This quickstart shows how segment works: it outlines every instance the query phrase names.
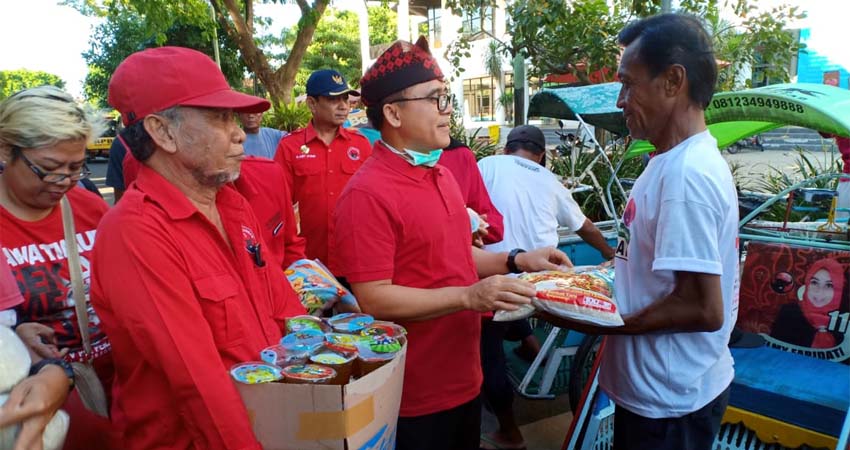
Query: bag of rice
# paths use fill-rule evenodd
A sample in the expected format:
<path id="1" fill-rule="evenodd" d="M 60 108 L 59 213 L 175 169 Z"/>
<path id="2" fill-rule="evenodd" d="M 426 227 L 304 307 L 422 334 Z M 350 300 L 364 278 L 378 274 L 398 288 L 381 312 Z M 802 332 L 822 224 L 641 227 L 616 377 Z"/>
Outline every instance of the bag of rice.
<path id="1" fill-rule="evenodd" d="M 532 299 L 532 304 L 535 308 L 563 318 L 600 326 L 620 326 L 624 324 L 613 296 L 613 279 L 614 273 L 612 268 L 592 267 L 578 267 L 568 271 L 547 271 L 523 274 L 518 277 L 534 284 L 537 291 L 536 297 Z M 511 312 L 497 311 L 493 321 L 515 320 L 532 315 L 524 306 L 520 310 Z"/>

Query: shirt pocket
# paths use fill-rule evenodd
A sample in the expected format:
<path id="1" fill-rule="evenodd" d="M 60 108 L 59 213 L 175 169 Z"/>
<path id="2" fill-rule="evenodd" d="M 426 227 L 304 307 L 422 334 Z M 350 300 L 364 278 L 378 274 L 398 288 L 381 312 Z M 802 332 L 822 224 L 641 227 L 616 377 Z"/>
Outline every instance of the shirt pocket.
<path id="1" fill-rule="evenodd" d="M 296 162 L 294 167 L 296 195 L 297 198 L 304 194 L 310 194 L 323 191 L 323 184 L 321 178 L 322 166 L 318 160 Z"/>
<path id="2" fill-rule="evenodd" d="M 347 158 L 342 159 L 341 166 L 341 171 L 346 174 L 350 175 L 355 173 L 362 165 L 362 160 L 353 160 L 349 157 L 345 157 Z"/>
<path id="3" fill-rule="evenodd" d="M 244 339 L 244 330 L 239 312 L 238 302 L 239 286 L 232 276 L 226 274 L 209 276 L 193 280 L 193 284 L 200 299 L 200 306 L 216 343 L 219 348 L 227 348 L 240 344 Z"/>

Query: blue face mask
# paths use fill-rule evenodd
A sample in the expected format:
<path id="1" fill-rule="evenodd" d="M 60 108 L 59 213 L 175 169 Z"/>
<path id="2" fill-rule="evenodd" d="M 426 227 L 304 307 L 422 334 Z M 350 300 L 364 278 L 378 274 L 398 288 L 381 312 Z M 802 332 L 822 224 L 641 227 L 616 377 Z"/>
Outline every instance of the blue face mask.
<path id="1" fill-rule="evenodd" d="M 438 162 L 443 151 L 443 149 L 433 150 L 428 153 L 422 153 L 415 151 L 405 149 L 404 151 L 413 158 L 412 165 L 415 166 L 421 166 L 434 167 Z"/>

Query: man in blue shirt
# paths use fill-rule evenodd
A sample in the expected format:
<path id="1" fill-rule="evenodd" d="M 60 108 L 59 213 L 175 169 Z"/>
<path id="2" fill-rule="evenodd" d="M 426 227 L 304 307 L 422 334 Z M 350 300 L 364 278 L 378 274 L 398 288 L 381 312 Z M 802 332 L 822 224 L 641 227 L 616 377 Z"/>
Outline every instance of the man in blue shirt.
<path id="1" fill-rule="evenodd" d="M 255 156 L 273 159 L 279 142 L 287 133 L 279 130 L 260 126 L 262 122 L 263 113 L 239 113 L 239 117 L 244 131 L 246 135 L 243 145 L 246 155 Z"/>

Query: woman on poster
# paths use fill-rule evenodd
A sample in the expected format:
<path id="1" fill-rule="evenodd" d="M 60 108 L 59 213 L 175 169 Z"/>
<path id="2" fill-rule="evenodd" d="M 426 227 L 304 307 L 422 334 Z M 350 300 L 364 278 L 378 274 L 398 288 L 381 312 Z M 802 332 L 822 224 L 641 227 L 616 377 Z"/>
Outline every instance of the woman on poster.
<path id="1" fill-rule="evenodd" d="M 779 311 L 771 329 L 770 336 L 789 344 L 820 349 L 836 347 L 843 342 L 848 320 L 841 320 L 841 312 L 847 312 L 844 268 L 836 259 L 826 258 L 812 264 L 805 277 L 805 283 L 798 294 L 800 301 L 783 305 Z"/>

